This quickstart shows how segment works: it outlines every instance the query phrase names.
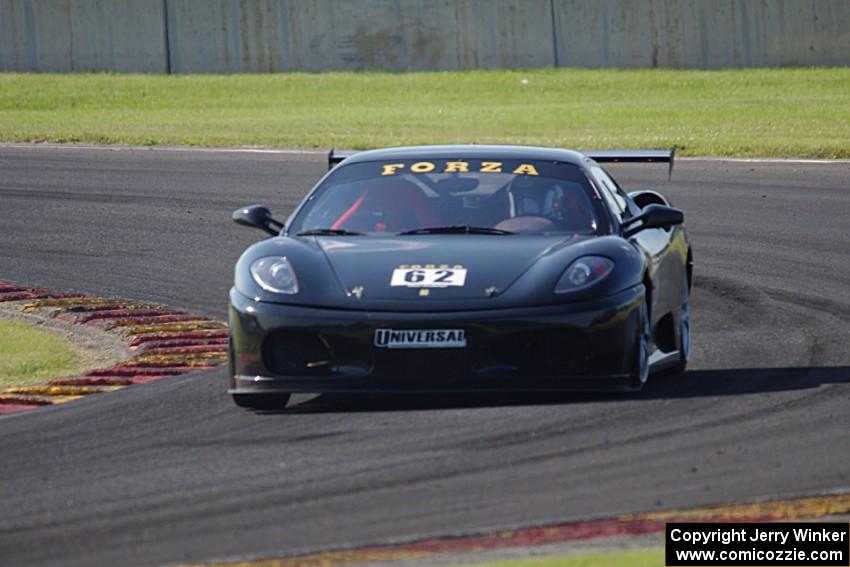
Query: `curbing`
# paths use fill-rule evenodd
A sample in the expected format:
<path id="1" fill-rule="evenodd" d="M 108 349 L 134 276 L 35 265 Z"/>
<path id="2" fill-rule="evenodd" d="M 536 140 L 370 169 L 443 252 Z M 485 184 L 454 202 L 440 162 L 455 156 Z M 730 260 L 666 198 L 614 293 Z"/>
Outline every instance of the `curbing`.
<path id="1" fill-rule="evenodd" d="M 227 560 L 197 564 L 184 564 L 184 567 L 338 567 L 354 565 L 367 565 L 386 562 L 388 566 L 416 564 L 415 560 L 436 559 L 421 565 L 456 565 L 473 561 L 482 553 L 503 550 L 530 550 L 559 544 L 616 538 L 632 538 L 663 534 L 667 522 L 773 522 L 827 518 L 843 518 L 850 514 L 850 494 L 840 493 L 825 495 L 749 502 L 698 508 L 673 510 L 568 522 L 478 534 L 422 539 L 392 544 L 310 553 L 276 559 Z"/>
<path id="2" fill-rule="evenodd" d="M 49 380 L 45 385 L 8 388 L 0 392 L 0 415 L 29 411 L 43 406 L 72 401 L 88 395 L 114 391 L 128 386 L 191 373 L 216 367 L 227 360 L 228 337 L 226 323 L 156 304 L 140 303 L 122 299 L 93 297 L 86 294 L 57 292 L 43 288 L 23 287 L 0 279 L 0 303 L 33 317 L 60 321 L 70 326 L 108 335 L 125 343 L 133 356 L 109 367 L 94 369 L 81 376 L 69 376 Z"/>

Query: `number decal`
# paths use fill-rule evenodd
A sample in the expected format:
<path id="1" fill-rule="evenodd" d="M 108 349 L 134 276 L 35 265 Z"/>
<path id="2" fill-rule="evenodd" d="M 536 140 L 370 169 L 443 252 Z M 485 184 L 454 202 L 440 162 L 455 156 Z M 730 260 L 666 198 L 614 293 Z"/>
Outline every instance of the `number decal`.
<path id="1" fill-rule="evenodd" d="M 455 266 L 449 269 L 443 268 L 400 267 L 394 270 L 392 274 L 390 285 L 395 287 L 433 288 L 456 287 L 464 286 L 467 272 L 466 269 L 460 266 Z"/>
<path id="2" fill-rule="evenodd" d="M 404 275 L 404 280 L 409 283 L 418 283 L 422 282 L 425 278 L 425 274 L 423 270 L 409 270 Z"/>
<path id="3" fill-rule="evenodd" d="M 439 270 L 435 273 L 440 275 L 434 279 L 434 283 L 443 283 L 451 281 L 451 277 L 454 275 L 454 271 L 450 270 Z"/>

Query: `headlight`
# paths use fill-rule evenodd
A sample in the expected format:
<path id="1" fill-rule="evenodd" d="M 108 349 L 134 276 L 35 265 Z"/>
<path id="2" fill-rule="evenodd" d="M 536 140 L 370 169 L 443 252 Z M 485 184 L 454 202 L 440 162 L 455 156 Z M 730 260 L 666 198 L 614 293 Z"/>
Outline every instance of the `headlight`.
<path id="1" fill-rule="evenodd" d="M 294 294 L 298 293 L 298 283 L 293 269 L 286 257 L 266 257 L 257 260 L 251 264 L 250 271 L 253 278 L 258 285 L 264 290 L 276 293 L 287 294 Z"/>
<path id="2" fill-rule="evenodd" d="M 613 271 L 614 266 L 614 262 L 607 258 L 599 256 L 584 256 L 574 261 L 565 271 L 559 280 L 555 287 L 555 293 L 565 293 L 574 291 L 585 288 L 603 279 Z"/>

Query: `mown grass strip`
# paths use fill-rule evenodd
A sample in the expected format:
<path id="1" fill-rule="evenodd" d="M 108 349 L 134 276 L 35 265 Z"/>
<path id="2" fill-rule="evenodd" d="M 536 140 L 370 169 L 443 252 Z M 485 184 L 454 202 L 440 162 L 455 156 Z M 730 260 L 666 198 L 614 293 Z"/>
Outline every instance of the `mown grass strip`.
<path id="1" fill-rule="evenodd" d="M 320 553 L 312 555 L 279 559 L 255 560 L 207 564 L 208 567 L 344 567 L 362 565 L 372 565 L 383 562 L 391 566 L 406 564 L 416 565 L 419 559 L 423 565 L 432 563 L 426 559 L 429 554 L 424 552 L 398 549 L 365 549 Z M 479 563 L 470 563 L 469 558 L 465 556 L 460 564 L 469 567 L 654 567 L 664 564 L 663 549 L 652 549 L 586 553 L 563 556 L 543 556 Z M 435 561 L 434 564 L 445 565 L 444 561 Z"/>
<path id="2" fill-rule="evenodd" d="M 43 384 L 49 378 L 64 376 L 84 370 L 84 362 L 73 345 L 56 335 L 40 329 L 33 325 L 15 320 L 0 319 L 0 391 L 10 388 Z"/>
<path id="3" fill-rule="evenodd" d="M 664 551 L 660 548 L 643 550 L 607 552 L 563 556 L 537 557 L 523 559 L 472 564 L 467 567 L 621 567 L 625 566 L 634 567 L 657 567 L 664 564 Z"/>
<path id="4" fill-rule="evenodd" d="M 341 147 L 359 149 L 392 145 L 434 143 L 514 143 L 579 148 L 679 147 L 682 155 L 850 158 L 850 68 L 683 70 L 599 70 L 559 69 L 396 74 L 379 72 L 356 73 L 229 75 L 0 74 L 0 142 L 73 142 L 220 146 Z"/>

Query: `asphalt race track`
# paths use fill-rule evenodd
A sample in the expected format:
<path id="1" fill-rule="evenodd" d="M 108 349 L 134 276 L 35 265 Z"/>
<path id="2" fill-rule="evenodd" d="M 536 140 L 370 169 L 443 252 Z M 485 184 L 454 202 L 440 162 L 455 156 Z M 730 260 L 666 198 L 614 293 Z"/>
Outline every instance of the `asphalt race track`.
<path id="1" fill-rule="evenodd" d="M 159 382 L 0 419 L 0 563 L 4 565 L 143 565 L 284 554 L 336 547 L 769 497 L 813 494 L 850 489 L 850 164 L 750 163 L 681 160 L 669 185 L 664 167 L 632 166 L 613 170 L 626 188 L 658 187 L 685 210 L 697 260 L 693 303 L 694 352 L 691 370 L 683 377 L 658 377 L 639 395 L 587 396 L 299 397 L 293 410 L 258 415 L 235 407 L 225 393 L 225 369 Z M 20 283 L 161 302 L 224 318 L 232 265 L 243 248 L 263 235 L 229 222 L 231 209 L 261 201 L 283 219 L 325 168 L 324 156 L 137 150 L 36 149 L 5 147 L 0 148 L 0 277 Z"/>

